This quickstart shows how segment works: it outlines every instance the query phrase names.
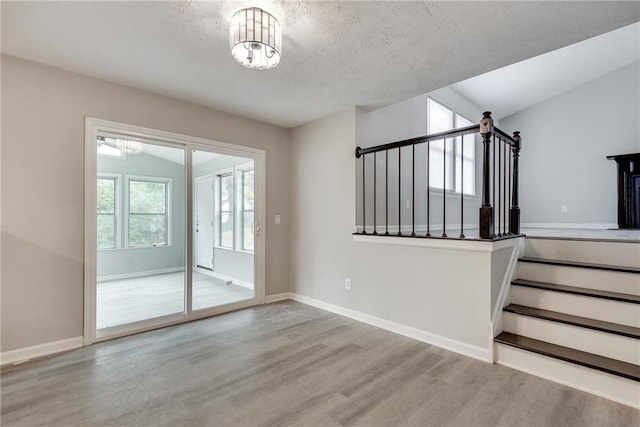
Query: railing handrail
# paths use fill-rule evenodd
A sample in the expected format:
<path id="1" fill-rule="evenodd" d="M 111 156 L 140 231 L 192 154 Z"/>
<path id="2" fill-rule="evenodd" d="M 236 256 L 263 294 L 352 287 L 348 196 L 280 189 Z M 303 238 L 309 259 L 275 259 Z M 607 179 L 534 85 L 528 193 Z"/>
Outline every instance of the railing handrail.
<path id="1" fill-rule="evenodd" d="M 450 130 L 433 134 L 403 140 L 366 148 L 356 147 L 356 156 L 358 159 L 361 155 L 403 147 L 422 143 L 430 141 L 470 134 L 478 133 L 480 129 L 480 124 L 476 124 L 467 127 Z"/>
<path id="2" fill-rule="evenodd" d="M 411 196 L 406 201 L 406 210 L 411 206 L 411 224 L 410 237 L 417 237 L 416 232 L 416 145 L 427 143 L 426 162 L 426 188 L 430 187 L 429 183 L 431 162 L 429 155 L 431 148 L 428 143 L 432 141 L 444 141 L 445 147 L 448 140 L 470 134 L 481 134 L 481 141 L 473 141 L 474 145 L 482 143 L 482 199 L 479 209 L 479 239 L 493 239 L 520 235 L 519 183 L 519 156 L 522 140 L 519 131 L 515 131 L 512 136 L 495 127 L 490 112 L 486 111 L 478 124 L 413 138 L 365 148 L 357 147 L 355 151 L 356 157 L 362 159 L 362 234 L 367 234 L 366 171 L 365 155 L 373 154 L 373 235 L 378 234 L 376 217 L 378 210 L 376 201 L 377 191 L 377 152 L 385 152 L 384 170 L 385 180 L 385 220 L 384 235 L 389 235 L 389 151 L 397 148 L 397 209 L 398 236 L 404 236 L 402 229 L 402 172 L 402 147 L 413 147 L 409 152 L 411 164 Z M 460 196 L 460 238 L 465 238 L 464 229 L 464 161 L 459 160 Z M 442 189 L 444 195 L 447 191 L 447 155 L 446 150 L 441 154 Z M 430 216 L 431 204 L 428 190 L 426 196 L 426 235 L 421 237 L 433 237 L 430 232 Z M 447 218 L 447 197 L 442 199 L 442 238 L 447 238 L 446 230 Z M 464 145 L 462 143 L 460 156 L 464 156 Z M 457 166 L 453 165 L 456 177 L 458 173 Z M 498 214 L 496 222 L 494 211 Z"/>
<path id="3" fill-rule="evenodd" d="M 507 133 L 496 127 L 493 127 L 494 132 L 499 135 L 502 139 L 504 139 L 506 143 L 512 147 L 516 148 L 519 147 L 519 142 L 515 140 L 513 136 L 508 135 Z"/>
<path id="4" fill-rule="evenodd" d="M 471 134 L 480 133 L 480 124 L 477 124 L 469 126 L 412 138 L 379 145 L 365 148 L 357 147 L 356 150 L 356 157 L 358 158 L 362 155 L 377 152 L 413 145 L 446 138 L 451 138 Z M 512 147 L 518 147 L 518 142 L 511 136 L 497 127 L 493 127 L 494 132 L 500 136 L 506 143 Z"/>

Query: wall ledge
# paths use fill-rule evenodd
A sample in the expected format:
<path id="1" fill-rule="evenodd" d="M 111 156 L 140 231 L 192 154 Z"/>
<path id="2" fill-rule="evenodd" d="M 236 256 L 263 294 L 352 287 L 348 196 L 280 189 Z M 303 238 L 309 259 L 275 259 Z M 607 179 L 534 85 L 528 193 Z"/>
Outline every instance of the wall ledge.
<path id="1" fill-rule="evenodd" d="M 516 237 L 493 241 L 452 239 L 408 237 L 390 236 L 353 234 L 353 241 L 357 243 L 369 243 L 394 245 L 429 248 L 461 251 L 490 253 L 505 248 L 517 245 L 524 236 Z"/>

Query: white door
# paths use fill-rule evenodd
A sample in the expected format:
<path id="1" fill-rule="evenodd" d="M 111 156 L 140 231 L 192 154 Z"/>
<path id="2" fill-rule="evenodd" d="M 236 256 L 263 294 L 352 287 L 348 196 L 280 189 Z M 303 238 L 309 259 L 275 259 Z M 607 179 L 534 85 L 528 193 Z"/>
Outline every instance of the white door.
<path id="1" fill-rule="evenodd" d="M 213 174 L 196 178 L 196 193 L 195 197 L 196 207 L 195 211 L 196 215 L 195 221 L 196 255 L 196 267 L 213 270 L 214 222 L 214 205 Z"/>

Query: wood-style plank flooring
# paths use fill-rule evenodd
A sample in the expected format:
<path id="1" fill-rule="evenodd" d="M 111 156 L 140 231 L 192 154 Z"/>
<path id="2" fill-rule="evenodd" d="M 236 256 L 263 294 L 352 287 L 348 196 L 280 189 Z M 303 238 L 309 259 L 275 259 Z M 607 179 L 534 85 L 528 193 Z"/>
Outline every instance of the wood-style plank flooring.
<path id="1" fill-rule="evenodd" d="M 637 410 L 502 366 L 488 364 L 296 302 L 288 301 L 257 307 L 98 344 L 46 359 L 6 368 L 1 377 L 2 426 L 78 426 L 101 425 L 146 426 L 563 426 L 638 426 L 640 418 Z"/>
<path id="2" fill-rule="evenodd" d="M 97 297 L 96 324 L 98 329 L 149 319 L 171 314 L 184 312 L 184 272 L 176 272 L 149 276 L 100 282 L 97 286 Z M 234 284 L 227 284 L 219 279 L 194 271 L 193 276 L 193 310 L 218 306 L 252 298 L 254 294 L 252 289 Z"/>

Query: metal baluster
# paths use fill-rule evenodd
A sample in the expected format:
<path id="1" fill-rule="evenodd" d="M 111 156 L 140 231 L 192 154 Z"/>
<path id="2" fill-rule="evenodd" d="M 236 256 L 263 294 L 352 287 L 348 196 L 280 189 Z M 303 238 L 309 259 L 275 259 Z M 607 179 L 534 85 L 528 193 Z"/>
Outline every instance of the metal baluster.
<path id="1" fill-rule="evenodd" d="M 374 221 L 373 226 L 374 227 L 373 232 L 374 235 L 377 235 L 377 205 L 376 201 L 377 197 L 377 152 L 374 152 L 373 169 L 374 173 L 373 180 L 373 217 Z"/>
<path id="2" fill-rule="evenodd" d="M 427 215 L 426 217 L 427 221 L 426 227 L 427 225 L 426 233 L 425 237 L 431 237 L 430 230 L 430 141 L 427 141 L 427 203 L 426 210 Z"/>
<path id="3" fill-rule="evenodd" d="M 502 208 L 501 203 L 501 181 L 502 183 L 501 177 L 502 163 L 500 146 L 496 147 L 497 151 L 497 158 L 498 162 L 497 171 L 498 174 L 497 179 L 498 188 L 497 189 L 497 195 L 495 205 L 497 212 L 498 236 L 502 236 L 501 221 L 501 212 Z M 498 145 L 502 142 L 502 138 L 498 138 Z"/>
<path id="4" fill-rule="evenodd" d="M 385 206 L 386 204 L 385 209 L 386 209 L 385 214 L 385 235 L 389 235 L 388 228 L 389 205 L 388 200 L 388 154 L 389 150 L 385 150 Z"/>
<path id="5" fill-rule="evenodd" d="M 460 238 L 465 238 L 464 231 L 464 224 L 463 220 L 464 214 L 464 196 L 463 198 L 464 190 L 464 135 L 460 137 L 460 143 L 461 147 L 460 160 L 460 204 L 461 208 L 460 215 L 461 215 L 460 222 Z"/>
<path id="6" fill-rule="evenodd" d="M 508 186 L 509 190 L 508 197 L 510 198 L 507 200 L 511 200 L 513 192 L 512 181 L 512 158 L 510 155 L 508 156 L 509 160 L 509 177 L 508 175 L 509 184 Z M 511 224 L 511 211 L 509 208 L 508 221 L 509 226 Z M 509 227 L 508 234 L 512 234 L 511 228 Z M 507 150 L 507 155 L 510 153 Z"/>
<path id="7" fill-rule="evenodd" d="M 497 209 L 496 200 L 496 141 L 495 134 L 493 134 L 493 156 L 491 160 L 491 164 L 493 173 L 493 180 L 492 203 L 494 209 Z M 495 228 L 494 231 L 492 238 L 495 237 Z"/>
<path id="8" fill-rule="evenodd" d="M 398 147 L 398 231 L 397 235 L 400 236 L 402 235 L 401 230 L 401 184 L 402 180 L 401 173 L 401 147 Z"/>
<path id="9" fill-rule="evenodd" d="M 412 231 L 411 236 L 415 238 L 415 144 L 412 144 Z"/>
<path id="10" fill-rule="evenodd" d="M 363 227 L 362 234 L 367 234 L 366 231 L 366 191 L 365 180 L 366 182 L 365 173 L 365 156 L 363 153 L 362 158 L 362 182 L 363 182 L 362 186 L 363 196 L 362 194 L 363 202 Z"/>
<path id="11" fill-rule="evenodd" d="M 445 238 L 447 237 L 446 230 L 446 137 L 443 140 L 443 230 L 442 237 Z"/>
<path id="12" fill-rule="evenodd" d="M 506 140 L 503 140 L 503 160 L 504 164 L 503 169 L 504 169 L 503 178 L 503 199 L 502 203 L 503 217 L 503 236 L 507 236 L 507 218 L 506 214 L 507 210 L 506 205 L 508 188 L 507 190 L 507 178 L 506 174 L 507 166 L 507 153 L 506 149 L 508 144 Z"/>

